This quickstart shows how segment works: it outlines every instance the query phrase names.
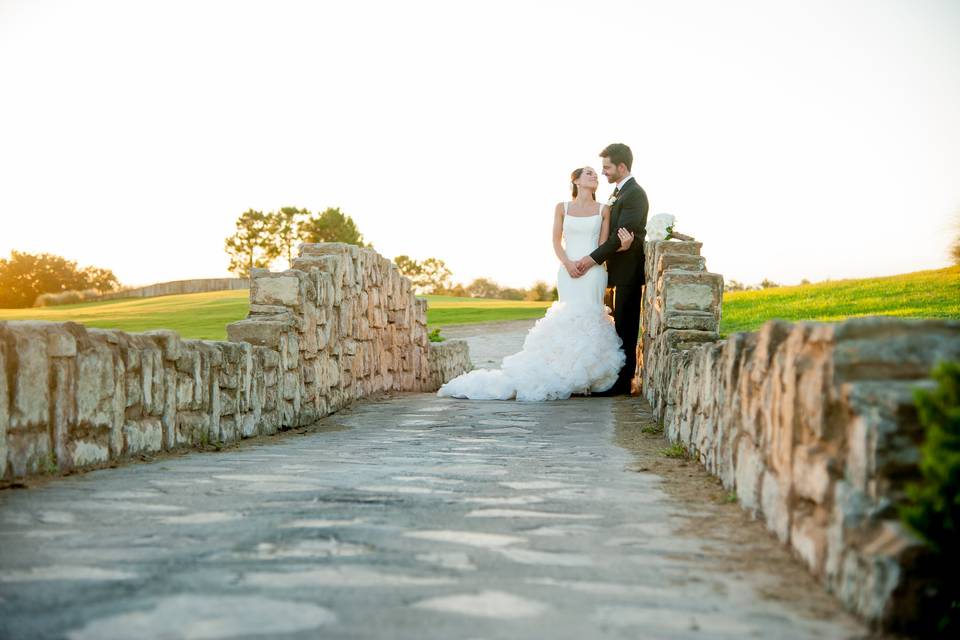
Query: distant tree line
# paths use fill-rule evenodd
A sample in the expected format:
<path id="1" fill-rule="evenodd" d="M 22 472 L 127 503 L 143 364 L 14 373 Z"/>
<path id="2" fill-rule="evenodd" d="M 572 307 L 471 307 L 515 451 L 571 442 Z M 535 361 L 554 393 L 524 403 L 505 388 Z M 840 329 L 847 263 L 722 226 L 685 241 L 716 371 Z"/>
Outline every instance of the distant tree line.
<path id="1" fill-rule="evenodd" d="M 276 211 L 265 212 L 249 209 L 238 217 L 234 234 L 225 239 L 225 249 L 230 259 L 229 270 L 241 277 L 248 277 L 254 268 L 268 268 L 279 259 L 286 259 L 289 264 L 295 256 L 299 243 L 340 242 L 370 248 L 353 219 L 336 208 L 329 208 L 318 214 L 297 207 L 283 207 Z M 453 282 L 452 273 L 443 260 L 433 257 L 419 261 L 402 254 L 393 259 L 401 273 L 411 279 L 415 293 L 419 295 L 445 295 L 468 297 L 550 301 L 557 298 L 556 290 L 540 280 L 529 289 L 503 287 L 488 278 L 478 278 L 466 285 Z"/>
<path id="2" fill-rule="evenodd" d="M 70 291 L 77 292 L 94 290 L 101 293 L 118 289 L 120 283 L 112 270 L 91 266 L 80 268 L 77 263 L 57 255 L 45 253 L 33 254 L 13 250 L 8 259 L 0 258 L 0 308 L 23 308 L 32 306 L 37 298 L 44 294 L 59 294 Z"/>
<path id="3" fill-rule="evenodd" d="M 240 277 L 248 277 L 254 268 L 267 268 L 278 259 L 286 259 L 289 264 L 295 256 L 297 246 L 301 243 L 340 242 L 365 247 L 371 246 L 364 243 L 362 235 L 351 217 L 342 213 L 338 208 L 328 208 L 322 212 L 315 214 L 306 209 L 293 207 L 285 207 L 266 213 L 250 209 L 240 215 L 235 224 L 236 230 L 234 234 L 225 239 L 225 250 L 229 257 L 229 270 Z"/>
<path id="4" fill-rule="evenodd" d="M 400 255 L 393 259 L 401 273 L 411 280 L 415 292 L 419 295 L 445 295 L 461 297 L 490 298 L 510 300 L 549 301 L 558 299 L 556 288 L 551 288 L 546 282 L 538 281 L 529 289 L 502 287 L 493 280 L 486 278 L 478 278 L 466 285 L 452 282 L 452 273 L 442 260 L 432 257 L 419 262 L 406 255 Z"/>
<path id="5" fill-rule="evenodd" d="M 758 284 L 748 285 L 734 279 L 725 282 L 724 287 L 724 292 L 750 291 L 781 287 L 782 285 L 769 279 L 765 278 Z M 801 285 L 810 284 L 810 280 L 804 279 L 800 282 Z"/>

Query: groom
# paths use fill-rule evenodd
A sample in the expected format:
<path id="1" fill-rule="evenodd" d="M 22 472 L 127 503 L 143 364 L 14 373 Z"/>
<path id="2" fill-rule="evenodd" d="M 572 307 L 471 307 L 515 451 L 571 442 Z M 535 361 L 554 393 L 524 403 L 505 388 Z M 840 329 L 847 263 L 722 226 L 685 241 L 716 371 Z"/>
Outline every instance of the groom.
<path id="1" fill-rule="evenodd" d="M 609 183 L 617 185 L 608 203 L 611 207 L 609 239 L 591 253 L 578 261 L 577 268 L 581 275 L 594 266 L 607 262 L 608 286 L 614 288 L 614 316 L 616 331 L 623 343 L 626 360 L 616 382 L 609 390 L 591 395 L 598 396 L 629 395 L 636 370 L 636 355 L 639 332 L 642 292 L 645 274 L 644 236 L 649 206 L 646 194 L 631 175 L 633 156 L 629 147 L 621 143 L 614 143 L 607 146 L 601 153 L 603 172 Z M 628 251 L 617 252 L 621 243 L 617 232 L 622 227 L 635 235 L 635 240 Z"/>

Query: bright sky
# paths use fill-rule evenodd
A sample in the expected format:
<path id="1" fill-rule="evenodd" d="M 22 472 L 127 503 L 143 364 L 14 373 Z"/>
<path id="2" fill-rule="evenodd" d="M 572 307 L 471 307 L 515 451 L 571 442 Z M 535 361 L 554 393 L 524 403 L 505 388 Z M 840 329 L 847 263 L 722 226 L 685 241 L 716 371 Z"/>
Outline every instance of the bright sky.
<path id="1" fill-rule="evenodd" d="M 709 269 L 745 282 L 814 280 L 892 274 L 948 265 L 947 248 L 960 213 L 960 3 L 955 0 L 861 0 L 626 2 L 467 2 L 97 1 L 0 0 L 0 257 L 12 250 L 56 253 L 85 264 L 111 268 L 125 284 L 228 275 L 223 243 L 243 210 L 339 206 L 384 256 L 441 257 L 461 282 L 483 275 L 509 286 L 529 286 L 536 278 L 554 282 L 557 266 L 550 240 L 553 206 L 567 197 L 569 171 L 585 164 L 600 167 L 598 153 L 608 142 L 623 141 L 635 150 L 634 174 L 649 195 L 652 211 L 676 214 L 679 230 L 701 239 Z"/>

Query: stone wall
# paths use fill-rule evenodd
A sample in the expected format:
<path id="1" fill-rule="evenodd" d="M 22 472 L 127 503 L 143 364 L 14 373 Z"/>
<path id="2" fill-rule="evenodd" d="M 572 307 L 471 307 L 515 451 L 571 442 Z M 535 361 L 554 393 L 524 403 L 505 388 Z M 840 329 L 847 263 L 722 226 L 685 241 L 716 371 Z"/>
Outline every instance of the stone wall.
<path id="1" fill-rule="evenodd" d="M 907 482 L 916 477 L 922 433 L 912 399 L 913 389 L 930 385 L 929 371 L 940 360 L 960 360 L 960 322 L 911 320 L 883 317 L 860 318 L 834 323 L 768 321 L 759 332 L 734 334 L 720 341 L 718 331 L 721 309 L 722 277 L 707 273 L 698 242 L 647 242 L 647 270 L 642 347 L 644 392 L 671 441 L 681 443 L 735 494 L 739 502 L 793 550 L 809 568 L 849 609 L 880 626 L 906 626 L 916 614 L 923 577 L 918 569 L 923 547 L 898 521 L 896 510 Z"/>
<path id="2" fill-rule="evenodd" d="M 88 467 L 145 453 L 240 439 L 310 423 L 358 399 L 382 392 L 435 390 L 441 383 L 471 367 L 465 344 L 453 341 L 434 347 L 427 341 L 425 301 L 414 297 L 409 283 L 389 261 L 370 250 L 342 244 L 303 245 L 292 269 L 278 273 L 256 270 L 251 281 L 249 318 L 227 326 L 229 341 L 187 340 L 168 330 L 136 334 L 113 330 L 89 329 L 75 323 L 0 321 L 0 434 L 0 479 Z"/>

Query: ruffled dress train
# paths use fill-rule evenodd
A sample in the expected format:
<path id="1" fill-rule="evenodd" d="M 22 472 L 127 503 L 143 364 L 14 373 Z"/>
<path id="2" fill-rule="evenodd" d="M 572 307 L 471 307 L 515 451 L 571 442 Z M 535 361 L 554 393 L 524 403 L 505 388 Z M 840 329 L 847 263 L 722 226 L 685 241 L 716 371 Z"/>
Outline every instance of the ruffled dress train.
<path id="1" fill-rule="evenodd" d="M 443 385 L 438 392 L 438 396 L 486 400 L 544 401 L 565 399 L 573 395 L 604 391 L 613 386 L 625 361 L 622 343 L 616 332 L 613 320 L 602 301 L 608 275 L 602 266 L 595 266 L 579 278 L 573 279 L 562 267 L 558 274 L 559 301 L 555 302 L 527 334 L 521 352 L 505 357 L 500 369 L 478 369 L 461 375 Z M 568 216 L 565 209 L 563 229 L 567 255 L 574 261 L 597 247 L 602 216 Z"/>

